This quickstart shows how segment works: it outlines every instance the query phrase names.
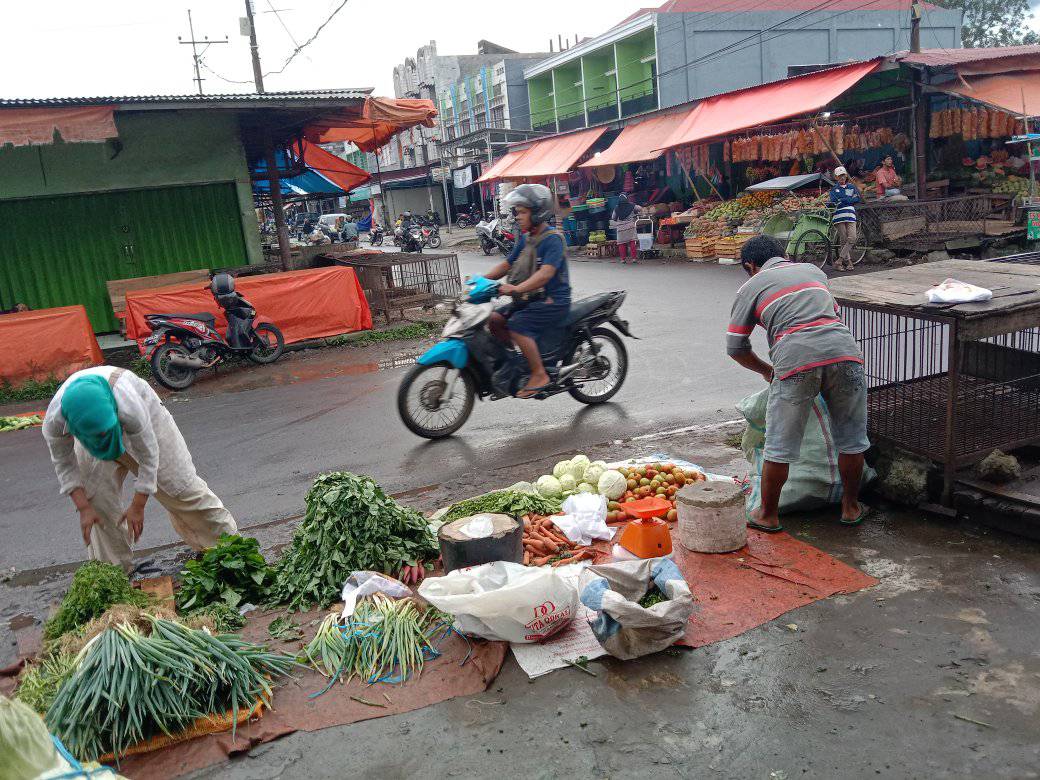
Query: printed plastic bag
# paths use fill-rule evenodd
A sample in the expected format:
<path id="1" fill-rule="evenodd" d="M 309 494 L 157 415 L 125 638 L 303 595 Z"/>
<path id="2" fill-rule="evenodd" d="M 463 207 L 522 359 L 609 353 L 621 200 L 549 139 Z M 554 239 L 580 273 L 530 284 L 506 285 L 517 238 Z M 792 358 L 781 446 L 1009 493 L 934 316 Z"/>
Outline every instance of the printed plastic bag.
<path id="1" fill-rule="evenodd" d="M 788 479 L 781 492 L 779 507 L 781 513 L 817 509 L 841 501 L 842 489 L 838 467 L 838 453 L 833 444 L 830 432 L 830 419 L 826 404 L 821 396 L 817 396 L 808 417 L 798 462 L 791 464 Z M 764 463 L 764 451 L 768 392 L 768 388 L 745 398 L 736 405 L 748 423 L 742 441 L 742 449 L 751 467 L 744 483 L 746 510 L 749 515 L 761 505 L 761 476 Z M 862 484 L 869 482 L 876 474 L 865 466 Z"/>
<path id="2" fill-rule="evenodd" d="M 669 557 L 618 562 L 587 567 L 580 576 L 581 603 L 598 613 L 597 618 L 591 625 L 594 634 L 602 646 L 614 657 L 627 660 L 657 652 L 671 646 L 685 634 L 687 623 L 695 607 L 694 599 L 686 582 L 674 562 Z M 648 608 L 638 604 L 653 584 L 668 598 Z"/>
<path id="3" fill-rule="evenodd" d="M 926 291 L 926 295 L 929 303 L 946 303 L 951 304 L 984 301 L 990 300 L 993 294 L 991 290 L 950 278 L 948 278 L 940 284 Z"/>
<path id="4" fill-rule="evenodd" d="M 554 568 L 533 568 L 506 561 L 497 561 L 453 571 L 442 577 L 426 579 L 419 587 L 417 593 L 436 608 L 455 616 L 455 627 L 463 633 L 488 639 L 522 643 L 539 642 L 554 634 L 568 624 L 577 612 L 578 596 L 575 585 L 559 575 Z"/>

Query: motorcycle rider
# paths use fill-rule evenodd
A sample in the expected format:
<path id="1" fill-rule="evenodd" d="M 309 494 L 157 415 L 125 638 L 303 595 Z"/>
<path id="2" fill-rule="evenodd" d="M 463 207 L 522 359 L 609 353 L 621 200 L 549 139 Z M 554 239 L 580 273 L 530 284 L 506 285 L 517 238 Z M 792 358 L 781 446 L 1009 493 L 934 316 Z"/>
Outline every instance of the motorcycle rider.
<path id="1" fill-rule="evenodd" d="M 506 277 L 506 281 L 499 286 L 499 293 L 513 296 L 513 302 L 504 312 L 492 314 L 489 326 L 495 335 L 516 345 L 530 365 L 530 375 L 527 385 L 516 394 L 521 398 L 530 398 L 551 383 L 542 361 L 537 339 L 552 326 L 559 327 L 565 320 L 570 307 L 571 293 L 563 235 L 548 224 L 554 215 L 554 200 L 549 187 L 535 184 L 521 184 L 505 197 L 504 205 L 509 208 L 523 234 L 505 260 L 494 267 L 485 277 L 494 280 Z"/>

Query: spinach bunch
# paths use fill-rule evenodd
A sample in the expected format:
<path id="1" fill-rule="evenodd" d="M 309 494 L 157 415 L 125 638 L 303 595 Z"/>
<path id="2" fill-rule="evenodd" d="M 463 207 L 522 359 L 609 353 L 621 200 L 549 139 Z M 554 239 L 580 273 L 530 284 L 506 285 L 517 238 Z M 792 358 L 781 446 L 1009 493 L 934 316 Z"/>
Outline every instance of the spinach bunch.
<path id="1" fill-rule="evenodd" d="M 327 606 L 338 599 L 346 579 L 353 571 L 366 570 L 395 574 L 405 565 L 413 566 L 436 558 L 439 551 L 438 544 L 425 519 L 419 512 L 403 507 L 390 497 L 370 478 L 343 472 L 335 472 L 319 476 L 308 493 L 306 500 L 306 514 L 277 565 L 271 600 L 294 609 L 304 609 L 313 604 Z"/>
<path id="2" fill-rule="evenodd" d="M 499 513 L 518 518 L 531 513 L 544 516 L 556 514 L 561 510 L 562 502 L 558 499 L 546 497 L 537 494 L 511 490 L 501 490 L 464 500 L 453 505 L 442 519 L 447 522 L 481 513 Z"/>
<path id="3" fill-rule="evenodd" d="M 265 600 L 272 580 L 272 573 L 260 551 L 258 541 L 253 538 L 224 534 L 215 546 L 205 551 L 200 559 L 188 561 L 181 573 L 182 580 L 177 596 L 178 608 L 183 611 L 221 602 L 232 608 L 237 608 L 240 603 L 246 602 L 259 603 Z"/>

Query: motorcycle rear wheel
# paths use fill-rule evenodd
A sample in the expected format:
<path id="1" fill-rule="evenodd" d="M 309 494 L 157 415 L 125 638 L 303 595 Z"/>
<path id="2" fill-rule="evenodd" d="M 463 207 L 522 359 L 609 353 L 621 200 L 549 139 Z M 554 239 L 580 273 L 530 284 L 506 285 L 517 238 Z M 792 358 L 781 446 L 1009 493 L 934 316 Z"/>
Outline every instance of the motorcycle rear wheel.
<path id="1" fill-rule="evenodd" d="M 175 342 L 167 341 L 156 348 L 151 357 L 150 364 L 153 376 L 164 387 L 171 390 L 182 390 L 192 386 L 197 372 L 193 369 L 175 366 L 170 363 L 170 355 L 177 354 L 187 358 L 190 353 L 183 345 Z"/>
<path id="2" fill-rule="evenodd" d="M 438 249 L 442 244 L 442 240 L 438 234 L 433 234 L 428 241 L 428 245 L 433 249 Z"/>
<path id="3" fill-rule="evenodd" d="M 383 238 L 381 235 L 380 237 L 371 239 L 370 241 L 370 245 L 375 246 L 381 246 L 383 243 Z"/>
<path id="4" fill-rule="evenodd" d="M 592 338 L 600 349 L 600 354 L 594 358 L 587 342 L 580 342 L 565 363 L 570 364 L 585 360 L 593 362 L 591 373 L 592 378 L 587 380 L 579 387 L 574 387 L 569 390 L 570 395 L 581 403 L 592 405 L 603 403 L 611 399 L 621 388 L 627 376 L 628 366 L 627 351 L 619 335 L 610 329 L 599 327 L 591 331 Z M 574 377 L 581 377 L 584 369 L 579 369 Z"/>
<path id="5" fill-rule="evenodd" d="M 433 365 L 414 365 L 402 380 L 397 399 L 398 411 L 403 423 L 413 433 L 426 439 L 439 439 L 452 435 L 466 422 L 472 411 L 476 393 L 472 377 L 466 370 L 459 371 L 446 362 Z M 445 390 L 451 371 L 458 371 L 461 389 L 457 380 L 450 403 L 457 401 L 457 413 L 434 417 L 442 411 L 440 394 Z"/>
<path id="6" fill-rule="evenodd" d="M 276 326 L 270 323 L 262 323 L 257 325 L 254 332 L 261 343 L 256 345 L 247 355 L 249 360 L 258 364 L 269 364 L 275 362 L 282 354 L 284 350 L 284 336 Z"/>
<path id="7" fill-rule="evenodd" d="M 490 256 L 495 250 L 495 245 L 489 241 L 481 240 L 481 246 L 482 250 L 486 256 Z"/>

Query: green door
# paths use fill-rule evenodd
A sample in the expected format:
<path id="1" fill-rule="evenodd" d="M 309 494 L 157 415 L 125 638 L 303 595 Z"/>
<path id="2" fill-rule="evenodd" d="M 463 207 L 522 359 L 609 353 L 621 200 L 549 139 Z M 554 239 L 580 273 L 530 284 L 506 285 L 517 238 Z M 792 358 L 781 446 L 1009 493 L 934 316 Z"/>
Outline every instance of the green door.
<path id="1" fill-rule="evenodd" d="M 20 301 L 35 309 L 83 303 L 97 333 L 118 330 L 106 286 L 107 281 L 198 269 L 244 265 L 247 258 L 236 191 L 233 183 L 225 183 L 94 194 L 0 201 L 0 308 L 9 308 Z"/>

